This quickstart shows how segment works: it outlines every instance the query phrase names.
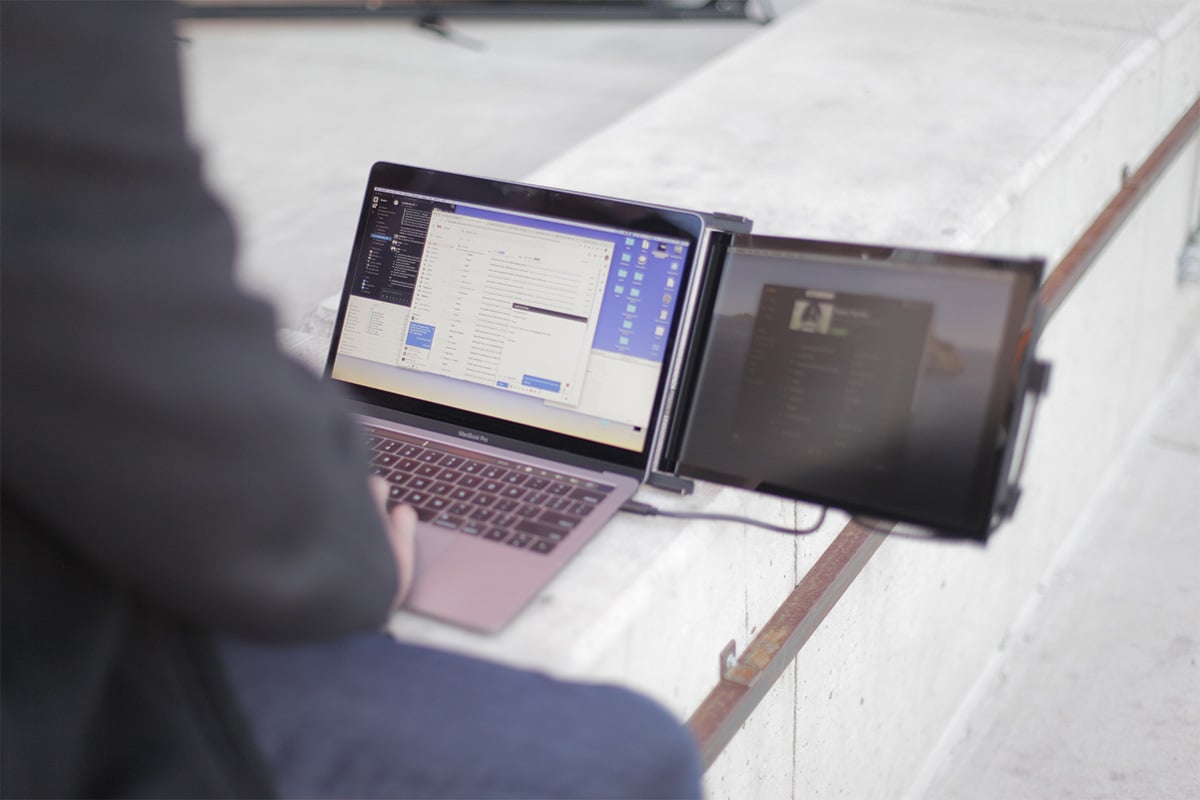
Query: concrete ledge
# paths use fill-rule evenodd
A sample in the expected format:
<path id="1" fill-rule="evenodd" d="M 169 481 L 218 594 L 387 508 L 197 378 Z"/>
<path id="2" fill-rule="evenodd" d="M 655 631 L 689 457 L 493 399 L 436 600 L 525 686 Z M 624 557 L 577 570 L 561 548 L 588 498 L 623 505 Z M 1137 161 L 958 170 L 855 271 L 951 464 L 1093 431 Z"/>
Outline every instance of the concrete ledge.
<path id="1" fill-rule="evenodd" d="M 766 233 L 1061 256 L 1119 187 L 1123 170 L 1137 165 L 1200 93 L 1200 8 L 1194 3 L 1047 4 L 838 2 L 807 6 L 533 176 L 534 181 L 746 214 Z M 1197 330 L 1197 296 L 1174 286 L 1174 262 L 1195 214 L 1196 150 L 1185 152 L 1047 332 L 1042 351 L 1056 363 L 1055 385 L 1042 410 L 1019 516 L 987 550 L 887 542 L 708 776 L 713 796 L 897 796 L 913 786 L 946 726 L 1061 545 L 1080 522 L 1129 430 Z M 1103 324 L 1135 297 L 1133 336 Z M 747 614 L 765 620 L 767 614 L 748 604 Z"/>
<path id="2" fill-rule="evenodd" d="M 530 177 L 535 182 L 647 199 L 680 206 L 726 210 L 754 218 L 757 230 L 775 234 L 958 248 L 995 247 L 1039 252 L 1053 261 L 1118 187 L 1123 164 L 1138 163 L 1199 93 L 1197 6 L 1184 2 L 1031 3 L 826 0 L 800 9 Z M 1028 195 L 1045 184 L 1054 209 L 1075 209 L 1073 224 L 1051 223 L 1043 233 L 1025 226 L 1018 241 L 1009 217 L 1043 219 L 1046 203 Z M 1051 168 L 1073 172 L 1076 180 L 1057 180 Z"/>
<path id="3" fill-rule="evenodd" d="M 530 177 L 533 182 L 750 216 L 762 233 L 1061 256 L 1119 187 L 1123 167 L 1137 165 L 1200 93 L 1200 1 L 1108 0 L 1081 5 L 1067 0 L 825 0 L 802 7 Z M 1061 310 L 1045 334 L 1042 351 L 1056 365 L 1050 394 L 1043 403 L 1018 515 L 986 549 L 887 540 L 708 774 L 708 791 L 713 797 L 900 796 L 914 786 L 946 729 L 1055 554 L 1088 513 L 1107 469 L 1160 383 L 1199 330 L 1200 297 L 1174 283 L 1174 260 L 1195 219 L 1198 145 L 1181 155 Z M 741 650 L 813 565 L 847 519 L 833 514 L 816 536 L 794 539 L 737 526 L 624 518 L 611 525 L 502 636 L 487 639 L 401 613 L 392 626 L 398 636 L 578 677 L 620 681 L 656 696 L 683 717 L 689 715 L 718 679 L 718 654 L 731 638 Z M 679 499 L 644 489 L 642 498 L 668 507 L 739 513 L 802 526 L 816 514 L 807 506 L 702 484 L 693 498 Z"/>

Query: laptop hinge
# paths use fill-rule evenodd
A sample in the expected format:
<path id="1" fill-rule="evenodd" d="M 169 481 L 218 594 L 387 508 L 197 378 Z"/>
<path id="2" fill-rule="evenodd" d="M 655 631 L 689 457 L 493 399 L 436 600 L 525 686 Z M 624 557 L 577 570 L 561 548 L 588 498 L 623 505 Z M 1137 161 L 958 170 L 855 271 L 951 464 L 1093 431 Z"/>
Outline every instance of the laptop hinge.
<path id="1" fill-rule="evenodd" d="M 645 483 L 650 486 L 683 495 L 690 495 L 694 490 L 694 481 L 664 472 L 650 472 Z"/>

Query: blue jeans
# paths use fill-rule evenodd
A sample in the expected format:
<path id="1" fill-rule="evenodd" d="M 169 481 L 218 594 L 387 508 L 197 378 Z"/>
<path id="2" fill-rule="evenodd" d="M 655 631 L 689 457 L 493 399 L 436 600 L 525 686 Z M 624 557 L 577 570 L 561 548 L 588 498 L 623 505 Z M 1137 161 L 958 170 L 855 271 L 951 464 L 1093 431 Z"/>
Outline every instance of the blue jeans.
<path id="1" fill-rule="evenodd" d="M 700 796 L 698 754 L 689 732 L 650 700 L 617 687 L 568 683 L 462 656 L 397 642 L 384 634 L 369 634 L 322 644 L 285 645 L 226 640 L 220 644 L 231 682 L 283 797 L 550 798 L 679 798 Z"/>

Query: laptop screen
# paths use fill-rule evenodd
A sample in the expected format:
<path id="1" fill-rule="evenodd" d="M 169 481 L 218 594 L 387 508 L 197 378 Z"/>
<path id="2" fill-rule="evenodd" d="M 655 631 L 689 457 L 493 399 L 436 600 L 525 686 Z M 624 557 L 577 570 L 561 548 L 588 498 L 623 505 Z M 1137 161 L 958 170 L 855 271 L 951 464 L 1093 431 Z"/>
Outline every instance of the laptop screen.
<path id="1" fill-rule="evenodd" d="M 686 218 L 679 224 L 637 207 L 555 191 L 473 179 L 377 164 L 367 193 L 336 331 L 329 372 L 334 379 L 382 394 L 391 408 L 515 438 L 599 456 L 618 451 L 631 464 L 646 450 L 662 388 L 664 365 L 675 336 L 677 309 L 690 274 L 699 227 Z"/>
<path id="2" fill-rule="evenodd" d="M 980 535 L 986 528 L 998 479 L 998 445 L 1003 441 L 1017 389 L 1017 346 L 1040 272 L 1040 263 L 759 237 L 737 237 L 724 263 L 710 309 L 691 413 L 680 456 L 680 473 L 842 507 L 857 512 Z"/>

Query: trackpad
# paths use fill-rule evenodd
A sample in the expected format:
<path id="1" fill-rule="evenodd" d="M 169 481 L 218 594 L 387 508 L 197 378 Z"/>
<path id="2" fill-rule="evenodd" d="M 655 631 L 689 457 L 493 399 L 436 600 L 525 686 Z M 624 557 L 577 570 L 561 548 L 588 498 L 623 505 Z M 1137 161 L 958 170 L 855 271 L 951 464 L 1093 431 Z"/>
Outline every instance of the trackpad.
<path id="1" fill-rule="evenodd" d="M 418 584 L 421 580 L 422 576 L 427 575 L 430 567 L 444 555 L 445 551 L 451 547 L 462 535 L 456 532 L 448 531 L 426 524 L 418 524 L 415 547 L 416 564 L 415 579 Z"/>

